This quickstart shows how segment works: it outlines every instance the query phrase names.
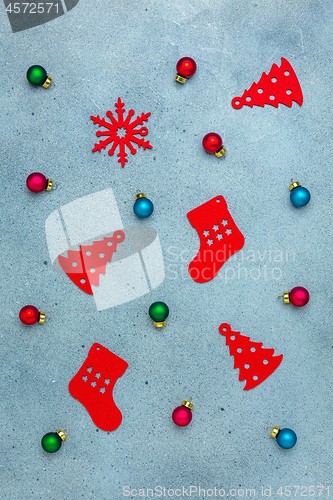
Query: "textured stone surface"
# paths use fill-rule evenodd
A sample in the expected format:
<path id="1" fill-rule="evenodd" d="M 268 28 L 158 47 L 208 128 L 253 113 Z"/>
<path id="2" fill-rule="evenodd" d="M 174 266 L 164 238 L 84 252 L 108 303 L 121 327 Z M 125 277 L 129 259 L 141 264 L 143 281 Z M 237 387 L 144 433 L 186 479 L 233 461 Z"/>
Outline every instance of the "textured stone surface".
<path id="1" fill-rule="evenodd" d="M 261 486 L 272 487 L 272 499 L 279 486 L 330 485 L 332 461 L 331 431 L 332 411 L 332 172 L 332 3 L 328 1 L 175 1 L 82 0 L 69 12 L 43 25 L 13 33 L 4 6 L 0 10 L 1 36 L 1 251 L 1 411 L 2 443 L 0 451 L 1 499 L 104 500 L 123 498 L 123 488 L 191 487 L 232 489 L 255 488 L 261 497 Z M 92 299 L 51 266 L 43 226 L 48 215 L 63 204 L 112 186 L 124 226 L 149 225 L 157 229 L 166 265 L 166 280 L 151 293 L 113 309 L 98 312 Z M 244 250 L 230 258 L 215 279 L 205 285 L 193 282 L 186 269 L 198 250 L 199 238 L 187 219 L 187 212 L 219 194 L 224 196 L 235 222 L 245 236 Z M 129 368 L 114 388 L 114 399 L 124 417 L 121 426 L 111 434 L 98 430 L 85 410 L 69 393 L 67 385 L 97 341 L 128 362 Z M 105 116 L 119 97 L 138 114 L 150 111 L 148 139 L 155 149 L 136 152 L 122 170 L 116 156 L 91 151 L 97 138 L 90 114 Z M 285 355 L 282 364 L 272 376 L 252 391 L 244 391 L 218 328 L 222 322 Z M 292 63 L 305 95 L 303 106 L 232 109 L 231 102 L 283 57 Z M 58 182 L 59 190 L 35 196 L 26 189 L 25 178 L 36 169 Z M 58 454 L 46 455 L 39 444 L 43 434 L 67 426 L 68 437 Z M 31 64 L 42 64 L 57 85 L 47 90 L 30 86 L 24 75 Z M 45 325 L 23 326 L 17 317 L 21 306 L 32 303 L 52 317 Z M 298 435 L 297 446 L 288 452 L 280 449 L 267 430 L 275 425 L 292 428 Z M 185 54 L 197 60 L 197 73 L 182 87 L 174 83 L 176 61 Z M 276 297 L 298 285 L 309 289 L 310 304 L 300 309 L 285 305 Z M 193 420 L 188 428 L 176 428 L 171 419 L 172 410 L 184 399 L 193 398 Z M 291 177 L 309 189 L 312 197 L 308 206 L 298 210 L 290 204 L 288 187 Z M 137 188 L 145 192 L 155 205 L 155 212 L 147 222 L 136 218 L 132 209 Z M 228 153 L 221 159 L 205 153 L 201 145 L 202 136 L 211 131 L 220 133 Z M 158 299 L 167 303 L 171 312 L 165 328 L 158 332 L 148 315 L 149 305 Z"/>

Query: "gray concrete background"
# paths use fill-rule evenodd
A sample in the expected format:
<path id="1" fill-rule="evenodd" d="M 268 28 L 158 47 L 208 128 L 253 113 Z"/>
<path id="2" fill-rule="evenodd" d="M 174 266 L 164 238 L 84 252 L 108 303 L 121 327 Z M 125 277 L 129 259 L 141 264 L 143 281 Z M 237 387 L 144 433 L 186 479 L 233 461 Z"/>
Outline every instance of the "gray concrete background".
<path id="1" fill-rule="evenodd" d="M 165 1 L 81 1 L 71 11 L 46 24 L 13 34 L 4 6 L 0 10 L 1 34 L 1 296 L 1 499 L 122 499 L 124 488 L 184 487 L 222 488 L 251 488 L 272 487 L 272 499 L 280 486 L 330 486 L 332 462 L 331 430 L 332 426 L 332 217 L 332 29 L 333 3 L 329 1 Z M 133 302 L 98 313 L 91 297 L 81 292 L 64 274 L 57 273 L 50 264 L 44 230 L 45 217 L 63 204 L 107 187 L 114 190 L 124 225 L 148 225 L 157 228 L 165 259 L 167 279 L 155 291 Z M 245 237 L 244 253 L 232 257 L 212 282 L 199 285 L 189 278 L 186 267 L 198 250 L 199 240 L 185 213 L 220 193 L 226 198 L 230 212 Z M 81 366 L 93 342 L 99 342 L 130 364 L 114 388 L 114 398 L 124 417 L 120 428 L 109 434 L 97 429 L 83 406 L 69 395 L 68 383 Z M 92 154 L 96 128 L 88 116 L 112 110 L 118 97 L 137 113 L 151 111 L 148 137 L 154 149 L 131 154 L 124 169 L 105 152 Z M 270 378 L 252 391 L 243 391 L 227 347 L 217 328 L 222 322 L 285 355 L 282 364 Z M 304 95 L 304 106 L 232 109 L 231 101 L 282 57 L 290 61 L 299 79 Z M 27 174 L 39 170 L 59 183 L 59 190 L 34 196 L 24 187 Z M 44 326 L 23 327 L 18 318 L 20 307 L 31 302 L 52 317 Z M 69 437 L 57 454 L 46 456 L 39 443 L 44 433 L 67 426 Z M 50 90 L 30 87 L 25 77 L 28 66 L 41 63 L 57 84 Z M 298 284 L 310 289 L 310 303 L 300 310 L 277 300 L 278 295 Z M 196 59 L 197 74 L 181 88 L 174 83 L 176 61 L 186 54 Z M 275 425 L 294 429 L 299 439 L 292 451 L 281 450 L 266 429 Z M 309 189 L 313 198 L 308 206 L 298 211 L 290 204 L 288 187 L 291 177 Z M 201 139 L 209 130 L 221 133 L 228 153 L 220 160 L 202 150 Z M 150 221 L 137 220 L 132 209 L 136 189 L 145 191 L 156 207 Z M 185 398 L 193 398 L 193 420 L 189 428 L 177 428 L 171 420 L 171 412 Z M 165 329 L 155 330 L 146 311 L 154 300 L 164 300 L 171 310 Z"/>

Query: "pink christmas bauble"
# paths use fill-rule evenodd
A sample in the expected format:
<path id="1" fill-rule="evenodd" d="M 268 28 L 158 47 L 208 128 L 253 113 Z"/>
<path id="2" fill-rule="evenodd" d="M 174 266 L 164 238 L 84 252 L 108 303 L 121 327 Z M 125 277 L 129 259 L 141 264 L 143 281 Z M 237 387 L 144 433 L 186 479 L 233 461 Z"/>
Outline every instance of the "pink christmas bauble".
<path id="1" fill-rule="evenodd" d="M 47 186 L 47 180 L 45 176 L 41 173 L 37 172 L 34 172 L 29 175 L 26 181 L 26 184 L 29 190 L 35 193 L 37 193 L 41 192 L 45 190 Z"/>
<path id="2" fill-rule="evenodd" d="M 289 299 L 291 304 L 297 307 L 302 307 L 306 305 L 309 301 L 309 293 L 306 288 L 300 287 L 295 287 L 290 291 L 290 295 Z"/>
<path id="3" fill-rule="evenodd" d="M 192 418 L 192 411 L 188 408 L 184 406 L 179 406 L 173 411 L 172 416 L 173 422 L 178 426 L 182 426 L 180 427 L 186 426 L 191 422 Z"/>
<path id="4" fill-rule="evenodd" d="M 211 133 L 206 134 L 203 139 L 202 144 L 206 152 L 211 153 L 215 153 L 221 149 L 222 147 L 222 138 L 216 133 L 211 132 Z"/>

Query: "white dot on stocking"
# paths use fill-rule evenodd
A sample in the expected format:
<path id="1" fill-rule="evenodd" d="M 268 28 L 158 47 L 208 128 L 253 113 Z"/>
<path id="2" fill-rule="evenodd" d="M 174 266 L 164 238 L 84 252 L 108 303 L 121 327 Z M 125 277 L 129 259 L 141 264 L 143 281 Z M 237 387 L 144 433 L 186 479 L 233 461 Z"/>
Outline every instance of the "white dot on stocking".
<path id="1" fill-rule="evenodd" d="M 251 352 L 256 352 L 256 348 L 255 347 L 251 347 Z"/>
<path id="2" fill-rule="evenodd" d="M 99 256 L 100 258 L 104 258 L 105 254 L 104 253 L 100 253 Z"/>
<path id="3" fill-rule="evenodd" d="M 250 365 L 249 364 L 245 364 L 244 366 L 246 369 L 250 368 Z"/>
<path id="4" fill-rule="evenodd" d="M 72 266 L 75 267 L 77 267 L 78 263 L 77 265 L 77 262 L 73 261 L 75 262 L 72 262 Z"/>
<path id="5" fill-rule="evenodd" d="M 239 347 L 237 350 L 238 353 L 241 353 L 242 351 L 241 347 L 240 349 Z"/>
<path id="6" fill-rule="evenodd" d="M 89 251 L 86 251 L 86 255 L 89 256 L 91 255 L 91 251 L 87 250 Z"/>
<path id="7" fill-rule="evenodd" d="M 108 241 L 107 244 L 108 246 L 112 246 L 112 241 Z"/>
<path id="8" fill-rule="evenodd" d="M 268 364 L 268 360 L 264 359 L 263 362 L 263 364 L 267 365 Z"/>
<path id="9" fill-rule="evenodd" d="M 235 340 L 236 336 L 235 338 L 235 335 L 234 335 L 230 336 L 231 341 L 232 340 Z"/>
<path id="10" fill-rule="evenodd" d="M 90 268 L 90 272 L 93 273 L 95 272 L 95 268 Z"/>
<path id="11" fill-rule="evenodd" d="M 80 282 L 81 284 L 85 284 L 86 282 L 86 280 L 85 279 L 81 279 Z"/>
<path id="12" fill-rule="evenodd" d="M 253 378 L 253 380 L 258 380 L 258 376 L 254 375 Z"/>

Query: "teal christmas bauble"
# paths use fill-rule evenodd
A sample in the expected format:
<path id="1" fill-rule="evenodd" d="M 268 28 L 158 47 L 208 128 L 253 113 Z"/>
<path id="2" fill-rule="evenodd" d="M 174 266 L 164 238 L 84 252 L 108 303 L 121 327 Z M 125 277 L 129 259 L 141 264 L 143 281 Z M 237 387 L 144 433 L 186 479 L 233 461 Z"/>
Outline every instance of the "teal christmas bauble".
<path id="1" fill-rule="evenodd" d="M 311 198 L 310 192 L 305 188 L 301 186 L 299 182 L 295 182 L 290 185 L 290 198 L 291 202 L 296 208 L 300 208 L 308 204 Z"/>
<path id="2" fill-rule="evenodd" d="M 150 217 L 153 212 L 154 208 L 154 206 L 152 202 L 148 199 L 144 193 L 139 193 L 141 194 L 136 195 L 136 200 L 133 207 L 134 212 L 136 216 L 142 219 L 144 219 Z"/>
<path id="3" fill-rule="evenodd" d="M 290 449 L 296 445 L 297 439 L 296 433 L 292 430 L 288 428 L 284 428 L 279 431 L 276 438 L 278 444 L 281 448 L 286 449 Z"/>

